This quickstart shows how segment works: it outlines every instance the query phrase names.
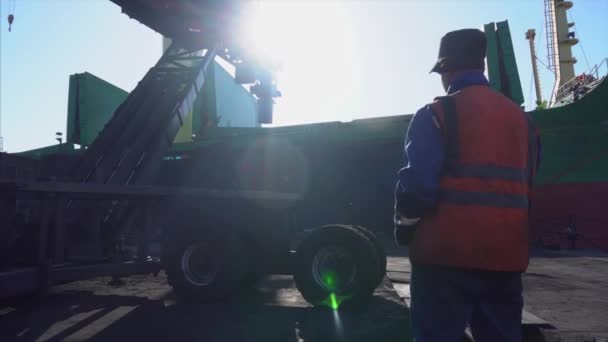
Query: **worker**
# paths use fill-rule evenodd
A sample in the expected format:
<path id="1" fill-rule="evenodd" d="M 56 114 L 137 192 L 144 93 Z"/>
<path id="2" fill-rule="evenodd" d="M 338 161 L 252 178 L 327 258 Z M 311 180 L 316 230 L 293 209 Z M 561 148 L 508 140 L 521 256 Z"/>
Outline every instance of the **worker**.
<path id="1" fill-rule="evenodd" d="M 421 109 L 413 116 L 405 138 L 406 166 L 398 172 L 399 179 L 395 193 L 395 237 L 399 245 L 408 245 L 411 265 L 411 322 L 415 342 L 443 341 L 461 341 L 466 326 L 470 325 L 475 342 L 522 341 L 521 321 L 523 304 L 521 276 L 528 266 L 528 216 L 531 190 L 539 162 L 540 140 L 530 119 L 517 104 L 491 88 L 484 74 L 485 65 L 486 41 L 484 33 L 475 29 L 464 29 L 447 33 L 441 40 L 438 60 L 431 71 L 439 74 L 447 94 Z"/>

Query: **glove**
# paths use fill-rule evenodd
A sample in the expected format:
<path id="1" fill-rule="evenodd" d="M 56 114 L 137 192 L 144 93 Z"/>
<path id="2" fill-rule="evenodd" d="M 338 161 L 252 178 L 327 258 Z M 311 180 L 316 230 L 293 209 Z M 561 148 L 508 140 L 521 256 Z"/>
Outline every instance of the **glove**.
<path id="1" fill-rule="evenodd" d="M 408 218 L 404 217 L 397 213 L 396 213 L 394 217 L 394 235 L 397 245 L 402 246 L 406 246 L 410 244 L 414 237 L 416 228 L 416 224 L 420 221 L 420 218 Z"/>

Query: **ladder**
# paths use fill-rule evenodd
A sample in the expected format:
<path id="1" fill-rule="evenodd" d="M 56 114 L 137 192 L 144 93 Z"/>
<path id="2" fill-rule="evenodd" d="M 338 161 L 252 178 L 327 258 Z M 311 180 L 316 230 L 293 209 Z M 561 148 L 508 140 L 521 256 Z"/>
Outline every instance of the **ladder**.
<path id="1" fill-rule="evenodd" d="M 559 72 L 558 48 L 558 44 L 556 31 L 555 14 L 555 5 L 554 0 L 544 0 L 544 6 L 545 28 L 545 32 L 547 44 L 547 55 L 548 67 L 554 72 Z"/>
<path id="2" fill-rule="evenodd" d="M 556 23 L 555 12 L 555 0 L 544 0 L 544 4 L 545 12 L 544 10 L 545 22 L 545 31 L 547 42 L 547 53 L 548 67 L 554 73 L 555 81 L 549 101 L 548 101 L 550 105 L 555 102 L 559 86 L 561 82 L 560 77 L 560 66 L 558 46 L 558 40 Z"/>

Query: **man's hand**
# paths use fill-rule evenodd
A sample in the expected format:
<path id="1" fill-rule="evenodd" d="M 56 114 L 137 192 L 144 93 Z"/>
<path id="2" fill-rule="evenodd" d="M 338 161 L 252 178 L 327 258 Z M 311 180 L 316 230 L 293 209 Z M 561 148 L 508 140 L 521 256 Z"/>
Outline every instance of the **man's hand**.
<path id="1" fill-rule="evenodd" d="M 408 218 L 396 213 L 394 217 L 394 234 L 396 243 L 401 246 L 406 246 L 410 244 L 414 237 L 416 224 L 420 221 L 420 218 Z"/>

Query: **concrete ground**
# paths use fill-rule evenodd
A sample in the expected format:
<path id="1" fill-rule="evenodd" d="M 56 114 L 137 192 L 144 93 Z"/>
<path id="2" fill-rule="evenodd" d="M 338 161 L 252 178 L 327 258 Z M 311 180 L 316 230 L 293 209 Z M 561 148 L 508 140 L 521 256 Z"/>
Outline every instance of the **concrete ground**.
<path id="1" fill-rule="evenodd" d="M 376 291 L 373 299 L 369 305 L 358 310 L 336 311 L 312 308 L 302 299 L 290 276 L 271 276 L 261 281 L 255 289 L 244 290 L 229 302 L 201 305 L 177 302 L 162 273 L 156 278 L 149 276 L 134 276 L 122 279 L 127 283 L 119 287 L 108 286 L 109 277 L 76 282 L 53 287 L 47 295 L 41 298 L 21 299 L 0 303 L 0 341 L 182 341 L 294 341 L 299 342 L 322 341 L 410 341 L 407 304 L 409 276 L 409 262 L 402 250 L 393 248 L 389 242 L 389 278 Z M 541 327 L 547 341 L 575 342 L 608 341 L 608 255 L 596 252 L 580 251 L 575 253 L 557 252 L 537 252 L 532 259 L 529 270 L 524 276 L 526 316 L 524 320 L 528 326 Z"/>
<path id="2" fill-rule="evenodd" d="M 258 341 L 262 342 L 357 341 L 409 341 L 407 309 L 388 281 L 377 289 L 370 304 L 357 310 L 342 310 L 318 309 L 310 307 L 299 294 L 290 276 L 272 276 L 261 281 L 255 289 L 244 291 L 229 302 L 202 305 L 177 303 L 163 273 L 157 278 L 150 276 L 135 276 L 124 278 L 126 285 L 114 288 L 106 285 L 110 278 L 100 278 L 57 286 L 44 298 L 0 304 L 0 342 L 15 341 L 186 341 L 225 342 Z"/>
<path id="3" fill-rule="evenodd" d="M 558 341 L 608 342 L 608 254 L 593 251 L 559 252 L 538 252 L 532 259 L 529 268 L 524 277 L 525 301 L 526 309 L 554 325 L 557 329 L 552 331 L 546 330 L 547 336 L 552 336 Z"/>
<path id="4" fill-rule="evenodd" d="M 523 322 L 530 338 L 540 330 L 545 340 L 557 342 L 608 342 L 608 254 L 599 251 L 579 250 L 577 251 L 534 251 L 528 269 L 523 278 L 525 305 Z M 400 295 L 407 301 L 409 297 L 409 287 L 410 265 L 405 255 L 405 251 L 391 248 L 388 264 L 388 274 Z"/>

